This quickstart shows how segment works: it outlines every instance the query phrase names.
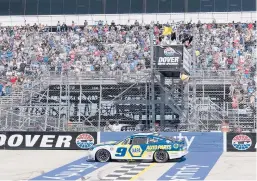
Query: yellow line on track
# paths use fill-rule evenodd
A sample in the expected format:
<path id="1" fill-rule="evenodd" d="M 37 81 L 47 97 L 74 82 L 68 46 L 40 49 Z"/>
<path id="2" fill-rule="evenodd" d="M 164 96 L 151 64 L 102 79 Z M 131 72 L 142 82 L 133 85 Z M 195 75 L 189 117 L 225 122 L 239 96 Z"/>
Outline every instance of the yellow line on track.
<path id="1" fill-rule="evenodd" d="M 135 180 L 141 175 L 154 166 L 156 163 L 151 163 L 150 165 L 143 170 L 138 173 L 138 174 L 134 176 L 129 180 Z"/>

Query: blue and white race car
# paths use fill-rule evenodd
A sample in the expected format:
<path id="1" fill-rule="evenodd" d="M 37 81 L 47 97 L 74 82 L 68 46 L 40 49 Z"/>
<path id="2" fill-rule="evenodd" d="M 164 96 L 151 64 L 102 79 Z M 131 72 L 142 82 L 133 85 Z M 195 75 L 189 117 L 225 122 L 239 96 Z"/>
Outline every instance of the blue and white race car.
<path id="1" fill-rule="evenodd" d="M 188 153 L 186 144 L 184 139 L 170 137 L 163 137 L 156 133 L 139 133 L 128 137 L 121 141 L 116 141 L 103 143 L 94 145 L 90 148 L 88 156 L 90 160 L 93 160 L 101 162 L 107 162 L 111 160 L 149 160 L 157 162 L 162 163 L 166 162 L 171 159 L 176 159 L 184 157 Z"/>

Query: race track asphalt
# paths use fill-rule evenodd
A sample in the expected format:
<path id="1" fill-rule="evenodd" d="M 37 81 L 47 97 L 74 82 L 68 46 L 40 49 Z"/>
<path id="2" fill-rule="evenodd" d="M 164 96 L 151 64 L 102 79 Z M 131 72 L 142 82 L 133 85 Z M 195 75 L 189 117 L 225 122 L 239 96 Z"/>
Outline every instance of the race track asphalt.
<path id="1" fill-rule="evenodd" d="M 256 153 L 222 153 L 222 155 L 218 156 L 213 166 L 205 166 L 202 161 L 193 165 L 193 161 L 202 159 L 194 159 L 189 157 L 180 163 L 175 162 L 171 162 L 163 164 L 153 163 L 127 162 L 98 163 L 86 161 L 85 157 L 88 153 L 85 151 L 54 151 L 10 150 L 1 150 L 0 153 L 0 180 L 62 180 L 100 180 L 173 180 L 175 175 L 179 176 L 178 172 L 186 168 L 188 172 L 189 167 L 194 174 L 189 177 L 195 178 L 204 178 L 204 180 L 256 180 Z M 202 158 L 205 160 L 208 158 Z"/>

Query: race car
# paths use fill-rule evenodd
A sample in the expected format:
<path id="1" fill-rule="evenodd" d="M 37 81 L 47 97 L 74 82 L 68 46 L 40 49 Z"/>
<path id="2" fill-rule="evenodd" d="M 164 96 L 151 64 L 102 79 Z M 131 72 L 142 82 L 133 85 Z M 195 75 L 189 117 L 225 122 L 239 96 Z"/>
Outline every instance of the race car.
<path id="1" fill-rule="evenodd" d="M 100 162 L 107 162 L 111 160 L 149 160 L 161 163 L 167 162 L 168 160 L 181 158 L 185 156 L 188 152 L 187 150 L 187 146 L 184 139 L 180 138 L 166 137 L 161 136 L 156 133 L 139 133 L 128 137 L 121 141 L 115 141 L 98 144 L 92 146 L 89 151 L 88 160 L 94 160 Z"/>

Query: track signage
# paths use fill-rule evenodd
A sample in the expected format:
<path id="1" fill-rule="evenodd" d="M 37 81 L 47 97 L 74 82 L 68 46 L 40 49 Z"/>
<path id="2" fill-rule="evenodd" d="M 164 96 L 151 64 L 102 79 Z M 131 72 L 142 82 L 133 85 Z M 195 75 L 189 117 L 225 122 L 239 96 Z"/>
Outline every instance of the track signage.
<path id="1" fill-rule="evenodd" d="M 60 150 L 73 150 L 88 149 L 93 145 L 97 143 L 97 133 L 95 132 L 88 132 L 90 133 L 82 132 L 0 132 L 0 149 L 25 149 Z"/>
<path id="2" fill-rule="evenodd" d="M 230 152 L 256 152 L 256 133 L 239 133 L 241 134 L 235 133 L 227 133 L 227 151 Z"/>
<path id="3" fill-rule="evenodd" d="M 178 68 L 181 62 L 182 62 L 183 56 L 183 46 L 179 45 L 181 46 L 170 46 L 166 47 L 156 46 L 155 49 L 155 56 L 157 67 L 158 68 L 160 69 L 165 68 L 163 69 L 172 68 Z"/>

